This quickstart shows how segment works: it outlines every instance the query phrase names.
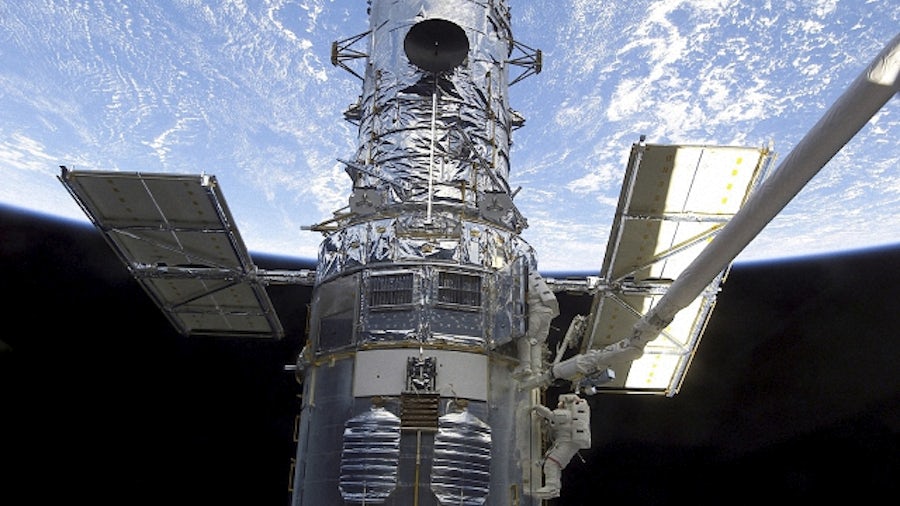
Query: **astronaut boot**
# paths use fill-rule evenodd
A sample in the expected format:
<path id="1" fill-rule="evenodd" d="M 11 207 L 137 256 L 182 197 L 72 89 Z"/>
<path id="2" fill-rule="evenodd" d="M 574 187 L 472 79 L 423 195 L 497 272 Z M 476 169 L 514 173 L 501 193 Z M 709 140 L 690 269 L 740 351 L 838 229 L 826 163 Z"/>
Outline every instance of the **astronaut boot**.
<path id="1" fill-rule="evenodd" d="M 561 489 L 561 468 L 552 461 L 547 461 L 544 466 L 544 486 L 535 490 L 534 495 L 541 499 L 549 499 L 559 497 Z"/>

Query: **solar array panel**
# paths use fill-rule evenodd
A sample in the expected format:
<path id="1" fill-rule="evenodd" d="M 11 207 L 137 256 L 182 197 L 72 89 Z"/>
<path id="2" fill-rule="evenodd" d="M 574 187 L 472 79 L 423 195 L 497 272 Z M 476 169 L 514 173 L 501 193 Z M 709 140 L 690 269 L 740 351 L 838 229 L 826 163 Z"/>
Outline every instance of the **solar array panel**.
<path id="1" fill-rule="evenodd" d="M 594 296 L 592 315 L 582 350 L 603 348 L 631 335 L 635 323 L 648 313 L 659 299 L 743 204 L 758 181 L 771 156 L 768 150 L 760 148 L 693 145 L 646 145 L 641 143 L 633 145 L 601 273 L 602 287 Z M 630 363 L 614 364 L 615 379 L 600 386 L 599 391 L 625 391 L 674 395 L 679 389 L 714 306 L 717 293 L 728 269 L 722 271 L 700 296 L 678 314 L 656 339 L 647 345 L 642 357 Z"/>
<path id="2" fill-rule="evenodd" d="M 73 171 L 63 168 L 60 179 L 135 278 L 181 333 L 190 336 L 200 335 L 281 338 L 284 332 L 261 279 L 241 238 L 215 178 L 211 175 L 184 175 L 129 172 Z"/>

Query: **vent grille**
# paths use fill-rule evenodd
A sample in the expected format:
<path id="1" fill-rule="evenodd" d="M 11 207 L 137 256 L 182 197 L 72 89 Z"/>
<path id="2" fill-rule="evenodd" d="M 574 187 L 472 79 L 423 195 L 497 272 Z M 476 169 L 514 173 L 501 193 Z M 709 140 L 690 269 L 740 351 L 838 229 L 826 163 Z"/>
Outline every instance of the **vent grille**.
<path id="1" fill-rule="evenodd" d="M 401 396 L 401 430 L 414 430 L 437 431 L 438 427 L 438 417 L 439 397 L 439 393 L 403 393 Z"/>
<path id="2" fill-rule="evenodd" d="M 413 299 L 413 273 L 402 273 L 400 274 L 395 274 L 372 276 L 370 279 L 370 306 L 373 308 L 384 307 L 388 307 L 405 304 L 411 304 Z"/>
<path id="3" fill-rule="evenodd" d="M 451 272 L 439 272 L 438 301 L 443 303 L 476 307 L 481 307 L 481 277 Z"/>

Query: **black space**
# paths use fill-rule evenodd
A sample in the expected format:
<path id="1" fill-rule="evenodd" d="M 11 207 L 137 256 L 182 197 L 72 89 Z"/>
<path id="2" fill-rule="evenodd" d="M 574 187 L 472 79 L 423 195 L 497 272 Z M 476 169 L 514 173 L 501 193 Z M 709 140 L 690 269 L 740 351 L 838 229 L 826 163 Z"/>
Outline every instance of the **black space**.
<path id="1" fill-rule="evenodd" d="M 288 506 L 298 385 L 283 365 L 292 364 L 302 343 L 310 288 L 270 286 L 270 294 L 289 335 L 281 341 L 181 337 L 174 331 L 94 228 L 0 207 L 0 248 L 6 325 L 0 339 L 10 347 L 0 353 L 2 504 L 166 504 Z M 629 504 L 729 504 L 776 500 L 828 500 L 848 496 L 858 504 L 900 492 L 900 395 L 897 288 L 900 284 L 900 247 L 788 261 L 738 265 L 731 271 L 682 391 L 672 398 L 615 395 L 591 397 L 594 447 L 575 457 L 565 472 L 563 496 L 552 505 L 594 505 L 614 501 Z M 254 254 L 254 261 L 262 268 L 309 268 L 309 262 Z M 564 318 L 580 308 L 563 294 Z"/>

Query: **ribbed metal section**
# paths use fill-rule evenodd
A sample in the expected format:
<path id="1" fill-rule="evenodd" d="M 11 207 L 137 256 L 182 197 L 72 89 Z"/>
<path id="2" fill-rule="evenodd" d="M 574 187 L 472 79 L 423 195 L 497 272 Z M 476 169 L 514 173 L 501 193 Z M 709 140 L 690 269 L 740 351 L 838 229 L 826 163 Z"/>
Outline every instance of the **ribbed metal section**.
<path id="1" fill-rule="evenodd" d="M 427 430 L 434 431 L 438 429 L 438 416 L 439 394 L 435 393 L 405 393 L 401 395 L 401 426 L 403 430 Z"/>
<path id="2" fill-rule="evenodd" d="M 349 504 L 381 504 L 396 487 L 400 449 L 400 418 L 383 408 L 374 408 L 347 421 L 344 432 L 341 462 L 340 487 L 342 497 Z"/>
<path id="3" fill-rule="evenodd" d="M 464 409 L 462 412 L 450 413 L 439 418 L 439 431 L 435 437 L 432 476 L 432 489 L 442 505 L 476 506 L 484 504 L 489 492 L 490 480 L 491 429 L 488 425 Z"/>

